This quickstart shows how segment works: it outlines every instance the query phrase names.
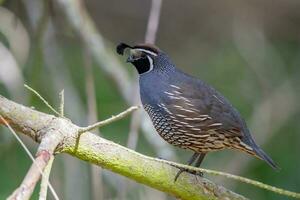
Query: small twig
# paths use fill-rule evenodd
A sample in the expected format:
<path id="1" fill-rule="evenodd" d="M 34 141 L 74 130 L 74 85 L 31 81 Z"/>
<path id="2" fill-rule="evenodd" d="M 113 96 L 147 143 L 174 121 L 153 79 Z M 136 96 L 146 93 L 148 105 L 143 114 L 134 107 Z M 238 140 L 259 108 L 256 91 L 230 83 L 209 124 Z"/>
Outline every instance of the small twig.
<path id="1" fill-rule="evenodd" d="M 0 113 L 0 118 L 8 128 L 13 134 L 14 136 L 21 145 L 27 154 L 30 158 L 32 160 L 33 164 L 27 174 L 27 175 L 19 188 L 7 199 L 14 199 L 14 198 L 18 199 L 17 196 L 19 192 L 18 191 L 18 190 L 22 190 L 23 195 L 24 193 L 24 186 L 29 185 L 33 185 L 31 184 L 26 184 L 25 181 L 27 176 L 30 177 L 31 172 L 35 170 L 37 167 L 37 169 L 42 176 L 42 177 L 46 177 L 45 176 L 39 164 L 37 163 L 40 163 L 40 159 L 41 161 L 45 161 L 45 159 L 40 157 L 41 156 L 44 154 L 41 154 L 35 159 L 29 150 L 17 134 L 12 128 L 7 121 L 3 118 L 1 114 Z M 53 195 L 55 200 L 59 200 L 59 199 L 54 189 L 50 183 L 51 182 L 47 181 L 47 184 L 51 191 Z M 31 182 L 33 180 L 32 178 Z M 37 183 L 37 180 L 36 181 Z"/>
<path id="2" fill-rule="evenodd" d="M 165 160 L 154 158 L 153 157 L 154 160 L 171 165 L 180 169 L 185 169 L 190 172 L 194 172 L 199 173 L 199 172 L 206 173 L 212 175 L 225 177 L 229 179 L 231 179 L 248 184 L 279 194 L 295 198 L 300 199 L 300 193 L 290 191 L 280 188 L 269 185 L 258 181 L 239 176 L 231 174 L 224 172 L 207 169 L 195 167 L 177 163 L 175 162 Z"/>
<path id="3" fill-rule="evenodd" d="M 98 128 L 111 123 L 125 117 L 126 116 L 139 108 L 139 106 L 133 106 L 124 111 L 120 113 L 115 116 L 112 116 L 111 118 L 101 121 L 89 126 L 80 128 L 78 132 L 80 134 L 84 133 L 85 132 L 90 131 L 94 129 Z"/>
<path id="4" fill-rule="evenodd" d="M 64 88 L 59 94 L 60 101 L 60 105 L 59 110 L 61 118 L 62 117 L 64 117 Z"/>
<path id="5" fill-rule="evenodd" d="M 40 193 L 39 194 L 39 200 L 46 200 L 47 198 L 47 193 L 49 178 L 52 166 L 54 160 L 54 156 L 52 155 L 50 155 L 50 158 L 47 165 L 44 170 L 44 176 L 42 177 Z"/>
<path id="6" fill-rule="evenodd" d="M 24 87 L 31 91 L 32 92 L 39 98 L 40 98 L 43 103 L 52 111 L 56 114 L 56 115 L 61 116 L 59 112 L 54 109 L 39 93 L 35 90 L 29 86 L 25 84 L 24 83 Z"/>

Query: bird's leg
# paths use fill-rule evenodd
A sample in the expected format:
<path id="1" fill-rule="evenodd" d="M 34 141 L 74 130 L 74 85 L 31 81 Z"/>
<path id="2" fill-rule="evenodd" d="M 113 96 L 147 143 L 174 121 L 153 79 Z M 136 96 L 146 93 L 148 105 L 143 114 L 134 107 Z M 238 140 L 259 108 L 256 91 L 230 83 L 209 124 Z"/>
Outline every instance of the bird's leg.
<path id="1" fill-rule="evenodd" d="M 206 154 L 207 153 L 194 153 L 190 160 L 189 159 L 188 165 L 192 165 L 195 160 L 197 159 L 197 160 L 194 166 L 197 167 L 199 167 L 201 164 Z M 197 173 L 193 172 L 191 172 L 191 171 L 187 169 L 181 168 L 177 174 L 176 173 L 175 180 L 174 179 L 175 183 L 181 173 L 185 171 L 189 173 L 190 173 L 201 176 L 202 178 L 203 174 L 202 172 Z"/>
<path id="2" fill-rule="evenodd" d="M 199 156 L 201 154 L 197 153 L 194 153 L 188 162 L 187 165 L 191 165 Z M 188 169 L 181 168 L 178 173 L 177 173 L 175 177 L 174 181 L 175 183 L 181 173 L 185 171 L 188 171 Z"/>
<path id="3" fill-rule="evenodd" d="M 201 153 L 196 162 L 195 167 L 200 167 L 201 164 L 206 154 L 207 153 Z M 198 173 L 197 174 L 202 177 L 203 176 L 203 172 L 200 172 Z"/>

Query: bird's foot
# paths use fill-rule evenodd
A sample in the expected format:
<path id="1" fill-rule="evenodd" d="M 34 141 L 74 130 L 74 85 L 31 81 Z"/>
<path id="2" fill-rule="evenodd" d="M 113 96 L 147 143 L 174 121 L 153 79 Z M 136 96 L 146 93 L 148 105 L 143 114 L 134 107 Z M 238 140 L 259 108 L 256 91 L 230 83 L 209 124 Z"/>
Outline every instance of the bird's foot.
<path id="1" fill-rule="evenodd" d="M 191 170 L 184 168 L 180 168 L 180 169 L 176 175 L 174 179 L 174 182 L 176 182 L 179 177 L 180 176 L 182 172 L 186 172 L 197 176 L 203 177 L 203 172 L 202 172 Z"/>

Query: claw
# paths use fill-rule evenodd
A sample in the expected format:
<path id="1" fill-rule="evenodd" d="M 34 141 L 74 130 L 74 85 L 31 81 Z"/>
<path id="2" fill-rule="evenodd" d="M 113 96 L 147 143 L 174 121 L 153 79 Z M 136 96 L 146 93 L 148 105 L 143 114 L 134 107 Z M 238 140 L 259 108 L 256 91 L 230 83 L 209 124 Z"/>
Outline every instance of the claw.
<path id="1" fill-rule="evenodd" d="M 174 182 L 176 182 L 182 172 L 186 172 L 197 176 L 203 177 L 203 172 L 191 171 L 189 169 L 181 168 L 176 175 L 174 179 Z"/>
<path id="2" fill-rule="evenodd" d="M 182 172 L 186 171 L 188 171 L 184 169 L 180 169 L 178 173 L 176 175 L 174 179 L 174 181 L 175 183 Z"/>

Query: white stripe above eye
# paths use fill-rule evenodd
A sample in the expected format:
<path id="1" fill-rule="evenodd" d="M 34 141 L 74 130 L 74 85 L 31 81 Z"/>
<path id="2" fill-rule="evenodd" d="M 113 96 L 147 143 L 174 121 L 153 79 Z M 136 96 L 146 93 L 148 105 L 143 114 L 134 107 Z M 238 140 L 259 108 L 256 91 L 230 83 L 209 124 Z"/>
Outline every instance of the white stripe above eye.
<path id="1" fill-rule="evenodd" d="M 154 56 L 157 56 L 157 54 L 149 50 L 142 49 L 140 48 L 136 48 L 135 50 L 141 51 Z"/>

